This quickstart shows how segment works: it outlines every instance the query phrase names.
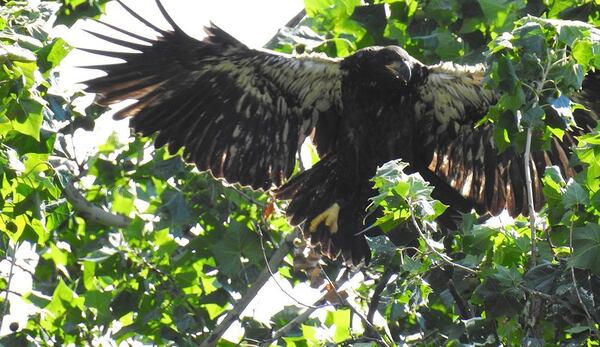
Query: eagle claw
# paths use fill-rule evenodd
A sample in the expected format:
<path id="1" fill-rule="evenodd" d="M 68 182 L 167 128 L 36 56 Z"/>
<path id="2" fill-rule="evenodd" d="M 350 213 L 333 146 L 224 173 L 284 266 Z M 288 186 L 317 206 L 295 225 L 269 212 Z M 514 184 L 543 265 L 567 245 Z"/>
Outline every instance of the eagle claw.
<path id="1" fill-rule="evenodd" d="M 335 234 L 338 230 L 338 218 L 340 207 L 338 203 L 334 203 L 328 208 L 310 221 L 309 229 L 311 233 L 315 232 L 320 224 L 323 223 L 329 228 L 331 234 Z"/>

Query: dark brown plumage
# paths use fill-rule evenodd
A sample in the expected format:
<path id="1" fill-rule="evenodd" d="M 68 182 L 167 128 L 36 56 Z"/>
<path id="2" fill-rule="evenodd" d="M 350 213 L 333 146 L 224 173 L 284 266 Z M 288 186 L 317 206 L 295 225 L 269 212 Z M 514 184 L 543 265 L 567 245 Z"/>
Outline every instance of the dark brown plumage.
<path id="1" fill-rule="evenodd" d="M 363 48 L 345 59 L 332 59 L 315 55 L 294 57 L 268 51 L 250 49 L 214 25 L 206 28 L 207 37 L 199 42 L 181 30 L 157 0 L 157 5 L 171 27 L 168 31 L 157 27 L 120 3 L 136 18 L 159 35 L 157 39 L 149 39 L 110 25 L 105 25 L 130 37 L 135 43 L 92 32 L 98 38 L 136 51 L 127 53 L 82 49 L 89 52 L 122 59 L 122 63 L 93 66 L 106 72 L 106 76 L 87 81 L 88 91 L 97 93 L 97 103 L 107 105 L 133 98 L 136 103 L 118 112 L 116 118 L 130 118 L 130 125 L 143 135 L 157 134 L 156 146 L 167 145 L 172 153 L 184 147 L 184 158 L 217 177 L 257 189 L 274 189 L 278 198 L 291 200 L 287 212 L 293 225 L 305 222 L 305 235 L 329 257 L 342 257 L 355 265 L 371 255 L 362 231 L 368 199 L 374 194 L 369 181 L 378 165 L 400 157 L 436 187 L 436 196 L 456 210 L 465 211 L 475 208 L 478 212 L 496 214 L 507 208 L 511 215 L 527 214 L 522 158 L 511 150 L 499 153 L 493 140 L 491 124 L 474 127 L 496 100 L 494 93 L 482 87 L 484 66 L 464 66 L 447 63 L 431 66 L 424 65 L 397 46 Z M 574 135 L 592 130 L 596 123 L 598 106 L 589 105 L 593 112 L 580 112 L 576 120 L 581 127 L 568 132 L 563 142 L 553 139 L 553 146 L 545 152 L 535 152 L 532 158 L 535 204 L 538 209 L 544 203 L 540 179 L 545 166 L 557 165 L 566 177 L 574 175 L 568 164 L 569 147 L 576 143 Z M 299 147 L 311 134 L 321 159 L 314 167 L 290 179 Z M 598 75 L 587 78 L 580 98 L 585 102 L 593 99 L 600 86 Z"/>

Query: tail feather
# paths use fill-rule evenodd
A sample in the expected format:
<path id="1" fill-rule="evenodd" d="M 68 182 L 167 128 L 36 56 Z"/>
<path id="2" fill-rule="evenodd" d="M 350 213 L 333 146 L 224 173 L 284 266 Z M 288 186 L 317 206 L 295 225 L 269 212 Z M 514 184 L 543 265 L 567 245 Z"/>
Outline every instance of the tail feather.
<path id="1" fill-rule="evenodd" d="M 287 211 L 288 216 L 291 217 L 291 223 L 297 225 L 303 221 L 312 219 L 329 206 L 336 202 L 335 197 L 336 184 L 338 180 L 336 173 L 337 159 L 336 155 L 329 155 L 319 161 L 316 165 L 293 178 L 275 192 L 278 199 L 290 199 L 291 201 Z"/>

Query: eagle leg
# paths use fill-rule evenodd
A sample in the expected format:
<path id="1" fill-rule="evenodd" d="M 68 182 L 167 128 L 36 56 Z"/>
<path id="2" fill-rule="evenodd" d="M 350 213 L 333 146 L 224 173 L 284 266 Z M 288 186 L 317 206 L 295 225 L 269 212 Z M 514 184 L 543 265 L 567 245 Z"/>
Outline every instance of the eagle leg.
<path id="1" fill-rule="evenodd" d="M 331 234 L 337 233 L 338 229 L 338 219 L 339 215 L 340 207 L 338 203 L 334 203 L 328 208 L 324 211 L 311 220 L 309 224 L 309 231 L 312 233 L 316 232 L 319 225 L 323 223 L 328 227 Z"/>

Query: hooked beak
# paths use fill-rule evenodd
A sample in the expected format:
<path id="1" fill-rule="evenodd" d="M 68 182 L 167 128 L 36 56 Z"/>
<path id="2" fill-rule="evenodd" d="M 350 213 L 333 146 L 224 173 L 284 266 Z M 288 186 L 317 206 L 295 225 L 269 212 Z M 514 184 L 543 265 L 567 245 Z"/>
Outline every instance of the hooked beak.
<path id="1" fill-rule="evenodd" d="M 398 60 L 385 66 L 387 70 L 389 70 L 394 76 L 405 84 L 407 84 L 411 79 L 411 68 L 406 61 Z"/>

